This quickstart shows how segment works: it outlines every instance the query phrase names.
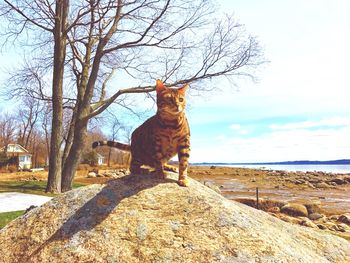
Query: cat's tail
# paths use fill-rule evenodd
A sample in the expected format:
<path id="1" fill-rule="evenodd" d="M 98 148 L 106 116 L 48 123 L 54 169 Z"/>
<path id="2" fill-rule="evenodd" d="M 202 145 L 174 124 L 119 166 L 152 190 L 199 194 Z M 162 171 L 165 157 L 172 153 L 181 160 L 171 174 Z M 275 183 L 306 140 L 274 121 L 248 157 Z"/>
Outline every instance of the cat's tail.
<path id="1" fill-rule="evenodd" d="M 107 146 L 116 148 L 120 150 L 127 151 L 131 151 L 131 149 L 130 145 L 117 142 L 113 141 L 96 141 L 92 143 L 92 148 L 95 148 L 99 146 Z"/>

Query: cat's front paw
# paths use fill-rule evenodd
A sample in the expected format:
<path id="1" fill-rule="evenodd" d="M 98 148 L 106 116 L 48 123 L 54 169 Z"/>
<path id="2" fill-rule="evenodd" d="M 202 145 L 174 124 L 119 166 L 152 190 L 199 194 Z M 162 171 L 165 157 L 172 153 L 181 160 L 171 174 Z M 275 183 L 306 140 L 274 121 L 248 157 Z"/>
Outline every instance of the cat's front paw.
<path id="1" fill-rule="evenodd" d="M 183 187 L 188 187 L 189 185 L 189 180 L 186 178 L 178 180 L 178 184 Z"/>

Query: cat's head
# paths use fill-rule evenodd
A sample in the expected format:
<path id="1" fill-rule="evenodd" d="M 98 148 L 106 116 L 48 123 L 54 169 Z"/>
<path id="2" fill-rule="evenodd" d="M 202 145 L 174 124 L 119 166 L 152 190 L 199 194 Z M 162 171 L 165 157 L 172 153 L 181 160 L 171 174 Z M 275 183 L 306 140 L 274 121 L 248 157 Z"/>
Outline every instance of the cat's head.
<path id="1" fill-rule="evenodd" d="M 189 86 L 190 85 L 186 84 L 179 88 L 174 88 L 166 87 L 161 80 L 157 80 L 156 85 L 157 99 L 157 103 L 158 113 L 165 117 L 169 117 L 173 116 L 176 117 L 183 113 L 186 105 L 185 94 Z"/>

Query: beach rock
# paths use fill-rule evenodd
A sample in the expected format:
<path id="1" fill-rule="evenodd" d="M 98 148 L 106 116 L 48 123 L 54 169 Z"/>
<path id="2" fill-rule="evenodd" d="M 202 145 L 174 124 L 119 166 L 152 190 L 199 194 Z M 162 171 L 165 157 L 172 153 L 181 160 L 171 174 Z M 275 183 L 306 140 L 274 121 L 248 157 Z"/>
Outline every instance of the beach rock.
<path id="1" fill-rule="evenodd" d="M 318 228 L 322 230 L 326 230 L 327 228 L 325 225 L 321 224 L 317 224 Z"/>
<path id="2" fill-rule="evenodd" d="M 318 226 L 309 219 L 308 218 L 304 218 L 300 223 L 300 225 L 309 227 L 314 228 L 318 228 Z"/>
<path id="3" fill-rule="evenodd" d="M 303 179 L 297 179 L 293 181 L 293 183 L 298 185 L 305 184 L 306 184 L 306 181 Z"/>
<path id="4" fill-rule="evenodd" d="M 289 223 L 293 224 L 300 225 L 300 224 L 302 221 L 302 219 L 295 217 L 291 216 L 281 213 L 280 214 L 276 214 L 277 217 L 282 220 Z"/>
<path id="5" fill-rule="evenodd" d="M 331 186 L 325 182 L 318 182 L 320 183 L 316 183 L 313 185 L 317 188 L 325 189 L 326 188 L 330 188 Z"/>
<path id="6" fill-rule="evenodd" d="M 323 224 L 326 228 L 332 231 L 338 231 L 338 227 L 337 224 L 336 224 L 332 222 L 327 222 Z"/>
<path id="7" fill-rule="evenodd" d="M 324 215 L 317 213 L 312 213 L 308 215 L 309 219 L 314 221 L 324 217 Z"/>
<path id="8" fill-rule="evenodd" d="M 316 262 L 320 263 L 333 262 L 350 262 L 350 243 L 344 239 L 322 231 L 290 224 L 282 221 L 266 213 L 226 199 L 204 185 L 190 179 L 190 187 L 180 187 L 177 183 L 175 174 L 171 174 L 168 179 L 159 179 L 155 175 L 129 176 L 111 180 L 106 184 L 92 185 L 72 190 L 57 197 L 11 222 L 0 231 L 0 248 L 1 262 L 6 263 L 18 262 L 23 263 L 44 262 L 146 262 L 190 262 Z"/>
<path id="9" fill-rule="evenodd" d="M 344 224 L 350 225 L 350 214 L 344 214 L 340 216 L 337 220 L 339 222 L 346 223 Z"/>
<path id="10" fill-rule="evenodd" d="M 341 232 L 347 232 L 348 231 L 349 233 L 350 227 L 349 226 L 343 223 L 339 223 L 341 224 L 337 224 L 338 228 L 338 231 Z"/>
<path id="11" fill-rule="evenodd" d="M 337 221 L 339 219 L 340 215 L 331 215 L 331 217 L 330 215 L 328 219 L 330 220 Z"/>
<path id="12" fill-rule="evenodd" d="M 94 172 L 89 172 L 87 176 L 88 178 L 92 178 L 96 177 L 96 173 Z"/>
<path id="13" fill-rule="evenodd" d="M 318 202 L 308 203 L 304 204 L 305 208 L 306 207 L 308 214 L 310 214 L 319 213 L 319 214 L 323 213 L 323 209 L 321 207 L 321 202 L 317 201 Z"/>
<path id="14" fill-rule="evenodd" d="M 318 184 L 323 182 L 321 179 L 317 178 L 310 178 L 308 181 L 313 184 Z"/>
<path id="15" fill-rule="evenodd" d="M 113 178 L 117 178 L 117 173 L 113 172 L 106 172 L 102 174 L 104 177 Z"/>
<path id="16" fill-rule="evenodd" d="M 337 185 L 342 185 L 347 183 L 344 179 L 340 178 L 333 178 L 335 179 L 331 179 L 329 182 L 335 183 Z"/>
<path id="17" fill-rule="evenodd" d="M 291 216 L 299 216 L 308 217 L 308 213 L 307 209 L 304 205 L 296 203 L 289 203 L 287 204 L 281 208 L 281 212 Z"/>
<path id="18" fill-rule="evenodd" d="M 306 185 L 311 188 L 314 189 L 316 188 L 312 183 L 308 182 L 307 181 Z"/>

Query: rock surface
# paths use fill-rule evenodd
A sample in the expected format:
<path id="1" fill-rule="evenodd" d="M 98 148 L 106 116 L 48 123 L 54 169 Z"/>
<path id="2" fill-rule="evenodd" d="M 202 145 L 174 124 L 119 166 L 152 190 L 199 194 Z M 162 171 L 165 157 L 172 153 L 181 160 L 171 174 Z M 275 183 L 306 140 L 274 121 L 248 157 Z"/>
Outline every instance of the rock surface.
<path id="1" fill-rule="evenodd" d="M 0 248 L 1 262 L 181 262 L 334 262 L 350 262 L 350 243 L 344 239 L 316 230 L 286 223 L 266 213 L 226 199 L 214 191 L 192 179 L 190 187 L 184 188 L 177 185 L 174 174 L 165 180 L 156 179 L 152 174 L 141 176 L 127 176 L 110 181 L 105 185 L 93 185 L 70 191 L 31 211 L 12 222 L 0 231 Z"/>

